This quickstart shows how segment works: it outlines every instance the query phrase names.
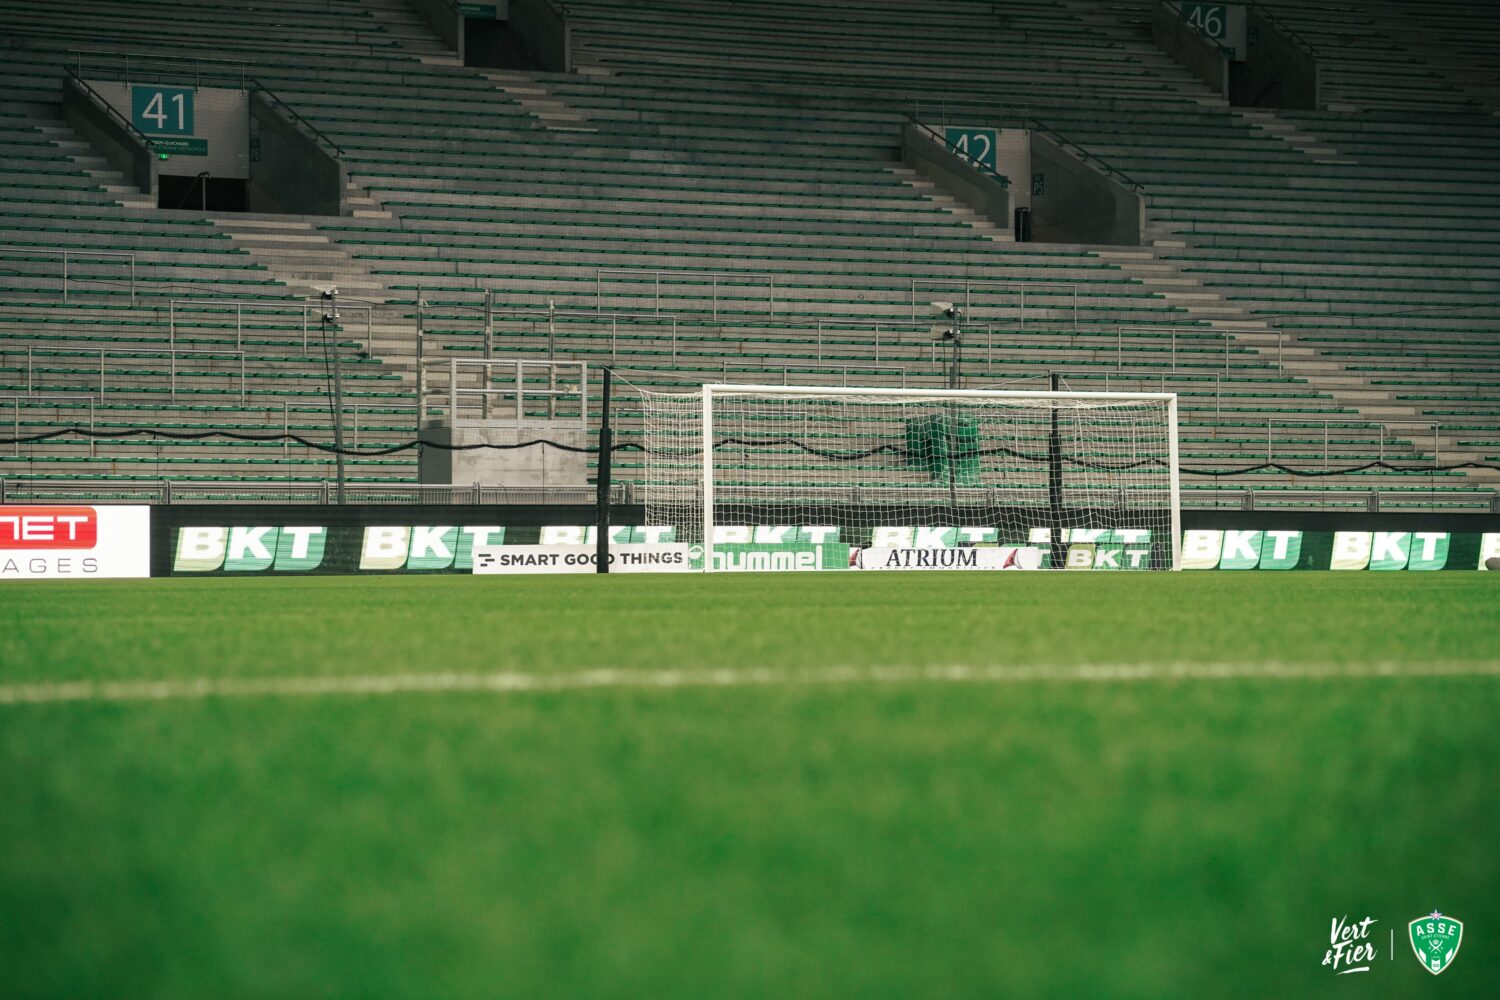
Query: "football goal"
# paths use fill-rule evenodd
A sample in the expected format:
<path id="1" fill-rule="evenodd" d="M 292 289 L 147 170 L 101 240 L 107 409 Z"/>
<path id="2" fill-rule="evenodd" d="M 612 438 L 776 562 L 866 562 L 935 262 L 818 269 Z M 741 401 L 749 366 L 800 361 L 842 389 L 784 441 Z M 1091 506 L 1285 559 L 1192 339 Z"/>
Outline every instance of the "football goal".
<path id="1" fill-rule="evenodd" d="M 1128 546 L 1132 558 L 1120 568 L 1171 569 L 1178 567 L 1179 503 L 1176 394 L 860 388 L 707 384 L 699 391 L 676 393 L 643 390 L 644 475 L 640 486 L 648 524 L 673 526 L 677 540 L 703 545 L 705 568 L 714 568 L 714 545 L 744 539 L 744 526 L 815 527 L 855 546 L 887 544 L 905 530 L 915 544 L 1032 544 L 1049 551 L 1054 566 L 1071 547 Z"/>

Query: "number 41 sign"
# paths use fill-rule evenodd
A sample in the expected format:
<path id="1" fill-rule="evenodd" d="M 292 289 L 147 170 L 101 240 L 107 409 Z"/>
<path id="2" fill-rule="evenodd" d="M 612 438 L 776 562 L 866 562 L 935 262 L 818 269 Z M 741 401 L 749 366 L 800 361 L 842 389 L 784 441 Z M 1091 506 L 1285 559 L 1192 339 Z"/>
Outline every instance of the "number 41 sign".
<path id="1" fill-rule="evenodd" d="M 145 135 L 173 135 L 190 136 L 194 134 L 194 92 L 188 88 L 176 88 L 153 86 L 133 86 L 132 91 L 132 122 Z"/>

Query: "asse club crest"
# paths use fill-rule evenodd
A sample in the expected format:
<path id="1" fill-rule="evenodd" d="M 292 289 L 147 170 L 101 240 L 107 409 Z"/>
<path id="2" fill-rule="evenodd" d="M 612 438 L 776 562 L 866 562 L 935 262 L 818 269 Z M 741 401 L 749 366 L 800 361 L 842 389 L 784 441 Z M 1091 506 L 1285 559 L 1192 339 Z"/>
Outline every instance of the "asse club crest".
<path id="1" fill-rule="evenodd" d="M 1409 926 L 1410 939 L 1416 956 L 1425 969 L 1436 976 L 1446 970 L 1455 958 L 1461 944 L 1463 928 L 1462 922 L 1434 911 L 1432 914 L 1410 921 Z"/>

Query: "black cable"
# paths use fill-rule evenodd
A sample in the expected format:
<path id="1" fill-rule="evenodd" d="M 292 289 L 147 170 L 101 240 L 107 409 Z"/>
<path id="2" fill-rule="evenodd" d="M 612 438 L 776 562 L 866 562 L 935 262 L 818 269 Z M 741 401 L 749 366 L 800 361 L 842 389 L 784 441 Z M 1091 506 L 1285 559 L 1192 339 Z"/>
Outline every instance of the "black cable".
<path id="1" fill-rule="evenodd" d="M 0 446 L 41 443 L 72 435 L 106 440 L 148 436 L 171 440 L 198 441 L 216 438 L 261 443 L 289 442 L 325 453 L 370 457 L 396 454 L 422 446 L 446 451 L 511 450 L 541 445 L 572 453 L 598 454 L 598 446 L 574 446 L 542 438 L 510 444 L 454 444 L 415 440 L 380 448 L 342 449 L 292 433 L 250 434 L 226 430 L 174 431 L 152 428 L 136 428 L 108 431 L 75 426 L 21 437 L 0 438 Z M 1380 460 L 1340 468 L 1300 469 L 1272 461 L 1233 468 L 1197 468 L 1179 465 L 1181 474 L 1218 478 L 1270 471 L 1303 478 L 1351 475 L 1376 470 L 1405 475 L 1426 475 L 1443 472 L 1470 470 L 1500 471 L 1500 464 L 1472 461 L 1439 465 L 1405 466 Z M 714 447 L 782 445 L 795 447 L 812 456 L 835 461 L 854 461 L 883 454 L 906 458 L 912 454 L 904 446 L 886 445 L 860 452 L 840 452 L 818 449 L 792 439 L 724 439 Z M 1117 472 L 1150 466 L 1166 467 L 1167 461 L 1156 457 L 1121 463 L 1105 463 L 1069 456 L 1064 460 L 1076 467 L 1092 471 Z M 1001 454 L 1041 464 L 1047 458 L 1004 447 L 955 451 L 955 460 Z M 610 452 L 647 452 L 645 445 L 629 442 L 613 445 Z M 678 458 L 690 458 L 701 454 L 700 448 L 685 448 L 671 453 Z"/>

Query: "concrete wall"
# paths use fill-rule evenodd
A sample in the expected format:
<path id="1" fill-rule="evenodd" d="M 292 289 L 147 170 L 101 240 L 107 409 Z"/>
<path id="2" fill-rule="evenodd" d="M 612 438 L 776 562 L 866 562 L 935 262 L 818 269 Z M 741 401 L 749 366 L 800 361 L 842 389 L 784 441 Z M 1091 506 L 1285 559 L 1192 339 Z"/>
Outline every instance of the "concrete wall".
<path id="1" fill-rule="evenodd" d="M 566 451 L 542 445 L 506 450 L 484 449 L 454 451 L 443 448 L 420 448 L 419 479 L 424 484 L 462 484 L 471 483 L 515 487 L 580 486 L 588 483 L 587 455 L 582 452 Z M 419 436 L 421 441 L 447 445 L 510 444 L 543 439 L 578 448 L 594 446 L 593 434 L 575 423 L 571 426 L 530 424 L 518 427 L 512 422 L 490 425 L 451 427 L 441 423 L 432 423 L 422 429 Z"/>
<path id="2" fill-rule="evenodd" d="M 1247 59 L 1234 65 L 1231 74 L 1231 102 L 1238 106 L 1258 106 L 1291 109 L 1318 110 L 1320 99 L 1320 69 L 1315 55 L 1297 44 L 1263 16 L 1252 7 L 1247 14 Z"/>
<path id="3" fill-rule="evenodd" d="M 155 193 L 158 164 L 156 157 L 128 126 L 127 121 L 111 113 L 108 103 L 92 94 L 74 78 L 68 77 L 64 79 L 63 96 L 64 114 L 70 125 L 114 166 L 134 182 L 143 194 Z"/>
<path id="4" fill-rule="evenodd" d="M 160 162 L 160 174 L 190 176 L 206 170 L 215 178 L 248 179 L 248 92 L 237 89 L 201 87 L 194 90 L 194 131 L 191 138 L 206 141 L 208 153 L 202 156 L 171 152 L 169 160 Z M 132 106 L 131 85 L 114 81 L 89 81 L 90 86 L 126 118 L 130 117 Z M 180 81 L 174 81 L 168 86 L 191 86 Z"/>
<path id="5" fill-rule="evenodd" d="M 1191 72 L 1215 93 L 1225 95 L 1229 94 L 1230 60 L 1213 42 L 1202 35 L 1184 20 L 1179 11 L 1165 0 L 1158 0 L 1153 10 L 1152 35 L 1155 44 Z"/>
<path id="6" fill-rule="evenodd" d="M 434 32 L 443 43 L 455 52 L 461 60 L 464 55 L 464 29 L 465 19 L 460 12 L 459 5 L 451 0 L 407 0 L 408 4 Z"/>
<path id="7" fill-rule="evenodd" d="M 512 38 L 522 46 L 539 69 L 551 72 L 572 72 L 571 28 L 564 16 L 546 0 L 510 0 L 509 28 Z"/>
<path id="8" fill-rule="evenodd" d="M 248 207 L 250 212 L 316 215 L 341 215 L 347 176 L 343 163 L 300 126 L 282 115 L 273 103 L 258 92 L 250 94 L 250 133 L 251 153 L 249 166 Z"/>
<path id="9" fill-rule="evenodd" d="M 916 124 L 907 123 L 902 130 L 902 160 L 956 199 L 1003 229 L 1011 228 L 1010 194 L 1000 181 L 949 149 L 929 132 Z"/>
<path id="10" fill-rule="evenodd" d="M 1042 174 L 1044 193 L 1032 195 L 1033 233 L 1037 241 L 1139 246 L 1145 220 L 1144 198 L 1140 193 L 1077 156 L 1035 129 L 1032 133 L 1033 172 Z"/>

